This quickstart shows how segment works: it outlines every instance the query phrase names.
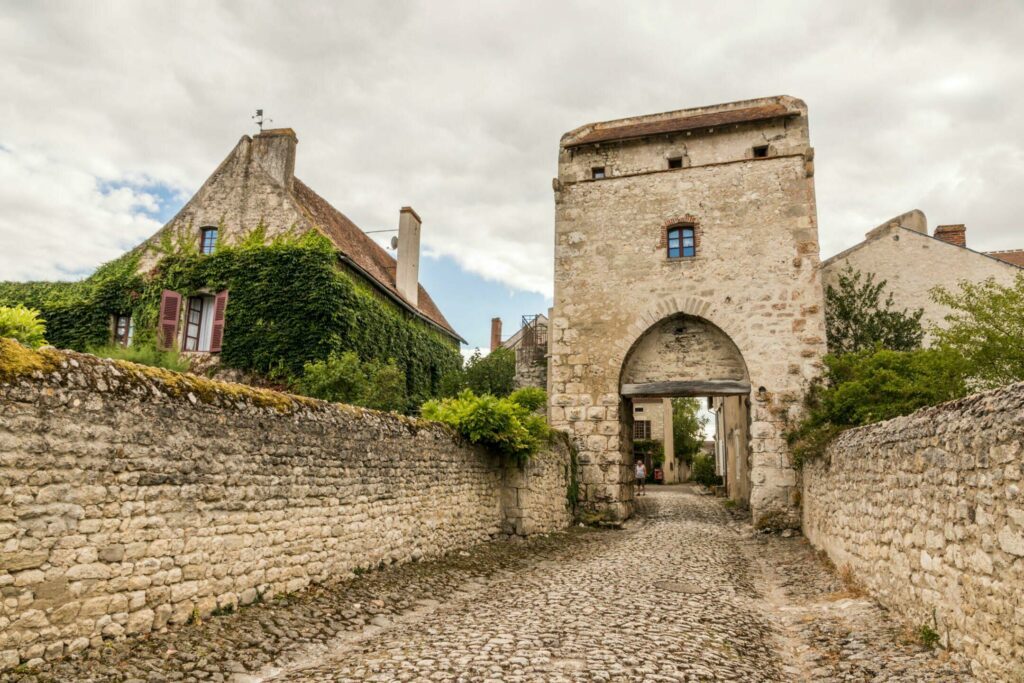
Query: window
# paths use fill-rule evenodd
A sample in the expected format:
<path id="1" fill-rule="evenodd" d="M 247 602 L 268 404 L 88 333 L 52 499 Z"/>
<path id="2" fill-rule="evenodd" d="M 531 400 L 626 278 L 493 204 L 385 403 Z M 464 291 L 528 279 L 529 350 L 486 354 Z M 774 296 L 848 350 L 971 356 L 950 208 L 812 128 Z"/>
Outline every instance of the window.
<path id="1" fill-rule="evenodd" d="M 200 250 L 202 254 L 212 254 L 215 248 L 218 235 L 218 229 L 213 227 L 204 227 L 201 231 L 201 237 Z"/>
<path id="2" fill-rule="evenodd" d="M 762 146 L 755 146 L 753 149 L 753 158 L 766 158 L 768 155 L 769 147 L 767 144 Z"/>
<path id="3" fill-rule="evenodd" d="M 635 413 L 640 413 L 644 412 L 644 408 L 642 407 L 636 407 L 634 410 Z"/>
<path id="4" fill-rule="evenodd" d="M 633 427 L 633 439 L 651 439 L 651 422 L 646 420 L 639 420 L 634 422 Z"/>
<path id="5" fill-rule="evenodd" d="M 695 257 L 695 231 L 693 227 L 674 227 L 667 230 L 667 238 L 668 258 Z"/>
<path id="6" fill-rule="evenodd" d="M 215 305 L 215 297 L 204 295 L 189 297 L 186 308 L 185 325 L 185 332 L 182 347 L 184 351 L 195 351 L 206 352 L 211 351 L 211 335 L 213 328 Z"/>
<path id="7" fill-rule="evenodd" d="M 593 167 L 592 170 L 592 179 L 602 179 L 606 177 L 605 171 L 605 167 Z"/>
<path id="8" fill-rule="evenodd" d="M 683 167 L 682 157 L 674 157 L 668 159 L 668 169 L 678 169 Z"/>
<path id="9" fill-rule="evenodd" d="M 114 316 L 114 343 L 124 347 L 129 347 L 132 342 L 134 326 L 131 316 L 124 314 L 118 314 Z"/>

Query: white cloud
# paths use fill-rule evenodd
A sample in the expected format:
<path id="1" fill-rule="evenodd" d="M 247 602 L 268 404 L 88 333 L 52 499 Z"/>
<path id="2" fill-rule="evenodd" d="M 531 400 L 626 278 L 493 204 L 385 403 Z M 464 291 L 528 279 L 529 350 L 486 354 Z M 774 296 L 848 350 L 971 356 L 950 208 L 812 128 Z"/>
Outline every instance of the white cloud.
<path id="1" fill-rule="evenodd" d="M 910 2 L 751 3 L 417 2 L 289 4 L 252 2 L 136 3 L 4 3 L 0 19 L 0 87 L 3 93 L 0 165 L 0 278 L 50 277 L 92 268 L 153 231 L 154 182 L 186 194 L 196 188 L 250 126 L 249 114 L 259 105 L 278 125 L 294 127 L 300 138 L 297 174 L 366 229 L 394 228 L 399 207 L 411 203 L 424 218 L 424 242 L 431 253 L 452 256 L 467 269 L 517 288 L 551 292 L 553 204 L 551 186 L 560 134 L 588 121 L 780 93 L 802 97 L 810 105 L 823 255 L 848 247 L 877 223 L 913 207 L 924 209 L 932 224 L 966 222 L 972 246 L 989 249 L 1024 246 L 1013 191 L 1024 183 L 1024 128 L 1018 121 L 1024 98 L 1024 7 L 1012 0 L 970 4 Z"/>

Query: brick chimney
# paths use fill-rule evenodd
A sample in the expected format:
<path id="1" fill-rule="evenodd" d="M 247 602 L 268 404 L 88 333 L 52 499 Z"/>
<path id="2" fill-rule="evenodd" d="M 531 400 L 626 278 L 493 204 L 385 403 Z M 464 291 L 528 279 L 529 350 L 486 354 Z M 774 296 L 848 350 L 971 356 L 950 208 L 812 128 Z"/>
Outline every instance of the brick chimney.
<path id="1" fill-rule="evenodd" d="M 400 295 L 414 306 L 418 306 L 418 273 L 420 254 L 420 241 L 421 219 L 411 207 L 402 207 L 400 214 L 396 276 L 396 286 Z"/>
<path id="2" fill-rule="evenodd" d="M 265 130 L 253 137 L 252 158 L 278 183 L 287 189 L 291 191 L 293 183 L 296 153 L 297 137 L 294 131 L 289 128 Z"/>
<path id="3" fill-rule="evenodd" d="M 937 226 L 934 232 L 934 237 L 943 241 L 962 247 L 966 247 L 966 228 L 964 224 L 956 224 L 952 225 L 943 225 Z"/>
<path id="4" fill-rule="evenodd" d="M 491 321 L 491 331 L 490 350 L 493 351 L 501 346 L 502 338 L 501 340 L 502 332 L 502 321 L 500 317 L 494 317 Z"/>

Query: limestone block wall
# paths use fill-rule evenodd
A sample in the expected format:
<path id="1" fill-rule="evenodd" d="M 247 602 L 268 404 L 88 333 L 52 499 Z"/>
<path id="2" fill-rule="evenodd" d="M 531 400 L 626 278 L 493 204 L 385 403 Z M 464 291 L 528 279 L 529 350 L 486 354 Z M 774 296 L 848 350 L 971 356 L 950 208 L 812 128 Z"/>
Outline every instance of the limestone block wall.
<path id="1" fill-rule="evenodd" d="M 352 570 L 432 557 L 512 531 L 526 533 L 555 530 L 571 523 L 566 498 L 569 456 L 565 444 L 554 446 L 521 471 L 460 440 L 442 425 L 70 353 L 47 351 L 33 353 L 0 339 L 0 615 L 0 669 L 41 657 L 50 658 L 127 634 L 143 633 L 265 596 L 348 575 Z"/>
<path id="2" fill-rule="evenodd" d="M 1024 680 L 1024 413 L 1024 382 L 920 411 L 913 415 L 846 432 L 828 450 L 826 458 L 807 464 L 803 472 L 803 531 L 813 544 L 826 551 L 836 565 L 848 565 L 872 595 L 913 627 L 929 623 L 950 647 L 967 653 L 977 676 L 990 681 Z"/>
<path id="3" fill-rule="evenodd" d="M 619 396 L 624 366 L 644 351 L 636 342 L 666 319 L 690 319 L 690 331 L 706 330 L 699 345 L 669 328 L 675 344 L 716 352 L 712 359 L 673 352 L 666 357 L 657 336 L 648 336 L 657 362 L 638 363 L 643 381 L 652 381 L 650 369 L 656 367 L 662 380 L 715 380 L 725 349 L 738 358 L 727 375 L 744 368 L 753 390 L 750 406 L 750 501 L 755 517 L 776 524 L 796 524 L 796 479 L 784 437 L 787 421 L 798 417 L 807 382 L 819 373 L 825 342 L 822 287 L 818 267 L 818 241 L 811 150 L 808 145 L 806 105 L 791 98 L 782 98 L 797 114 L 784 124 L 747 125 L 685 137 L 692 164 L 678 169 L 667 169 L 664 158 L 678 153 L 677 140 L 659 137 L 576 149 L 565 146 L 576 132 L 563 137 L 556 194 L 554 305 L 550 328 L 549 363 L 550 417 L 553 425 L 572 434 L 580 451 L 583 505 L 623 517 L 633 510 L 632 472 L 628 460 L 628 408 Z M 664 239 L 665 227 L 682 221 L 693 226 L 700 240 L 695 257 L 667 258 Z M 748 158 L 745 151 L 768 140 L 778 148 L 768 158 Z M 605 178 L 588 179 L 598 154 L 610 168 Z M 629 164 L 629 173 L 619 173 L 616 159 Z"/>

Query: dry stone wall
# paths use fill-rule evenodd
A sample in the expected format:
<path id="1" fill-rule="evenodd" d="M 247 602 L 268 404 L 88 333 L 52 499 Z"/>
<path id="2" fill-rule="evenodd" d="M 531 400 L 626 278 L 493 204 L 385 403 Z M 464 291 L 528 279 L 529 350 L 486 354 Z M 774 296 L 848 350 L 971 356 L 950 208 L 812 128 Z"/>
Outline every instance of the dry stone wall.
<path id="1" fill-rule="evenodd" d="M 987 681 L 1024 681 L 1024 410 L 1024 383 L 976 395 L 879 424 L 845 432 L 828 450 L 826 458 L 806 464 L 803 474 L 803 529 L 813 544 L 825 550 L 837 565 L 847 565 L 874 596 L 914 628 L 927 623 L 940 634 L 945 644 L 970 656 L 975 674 Z"/>
<path id="2" fill-rule="evenodd" d="M 504 534 L 549 531 L 567 526 L 568 449 L 563 443 L 540 455 L 523 471 L 500 464 L 493 455 L 460 441 L 441 425 L 76 354 L 20 350 L 24 368 L 11 372 L 20 359 L 0 358 L 0 514 L 0 669 L 38 658 L 51 658 L 127 634 L 142 633 L 274 594 L 349 575 L 353 570 L 427 558 Z M 7 341 L 0 354 L 15 348 Z"/>

